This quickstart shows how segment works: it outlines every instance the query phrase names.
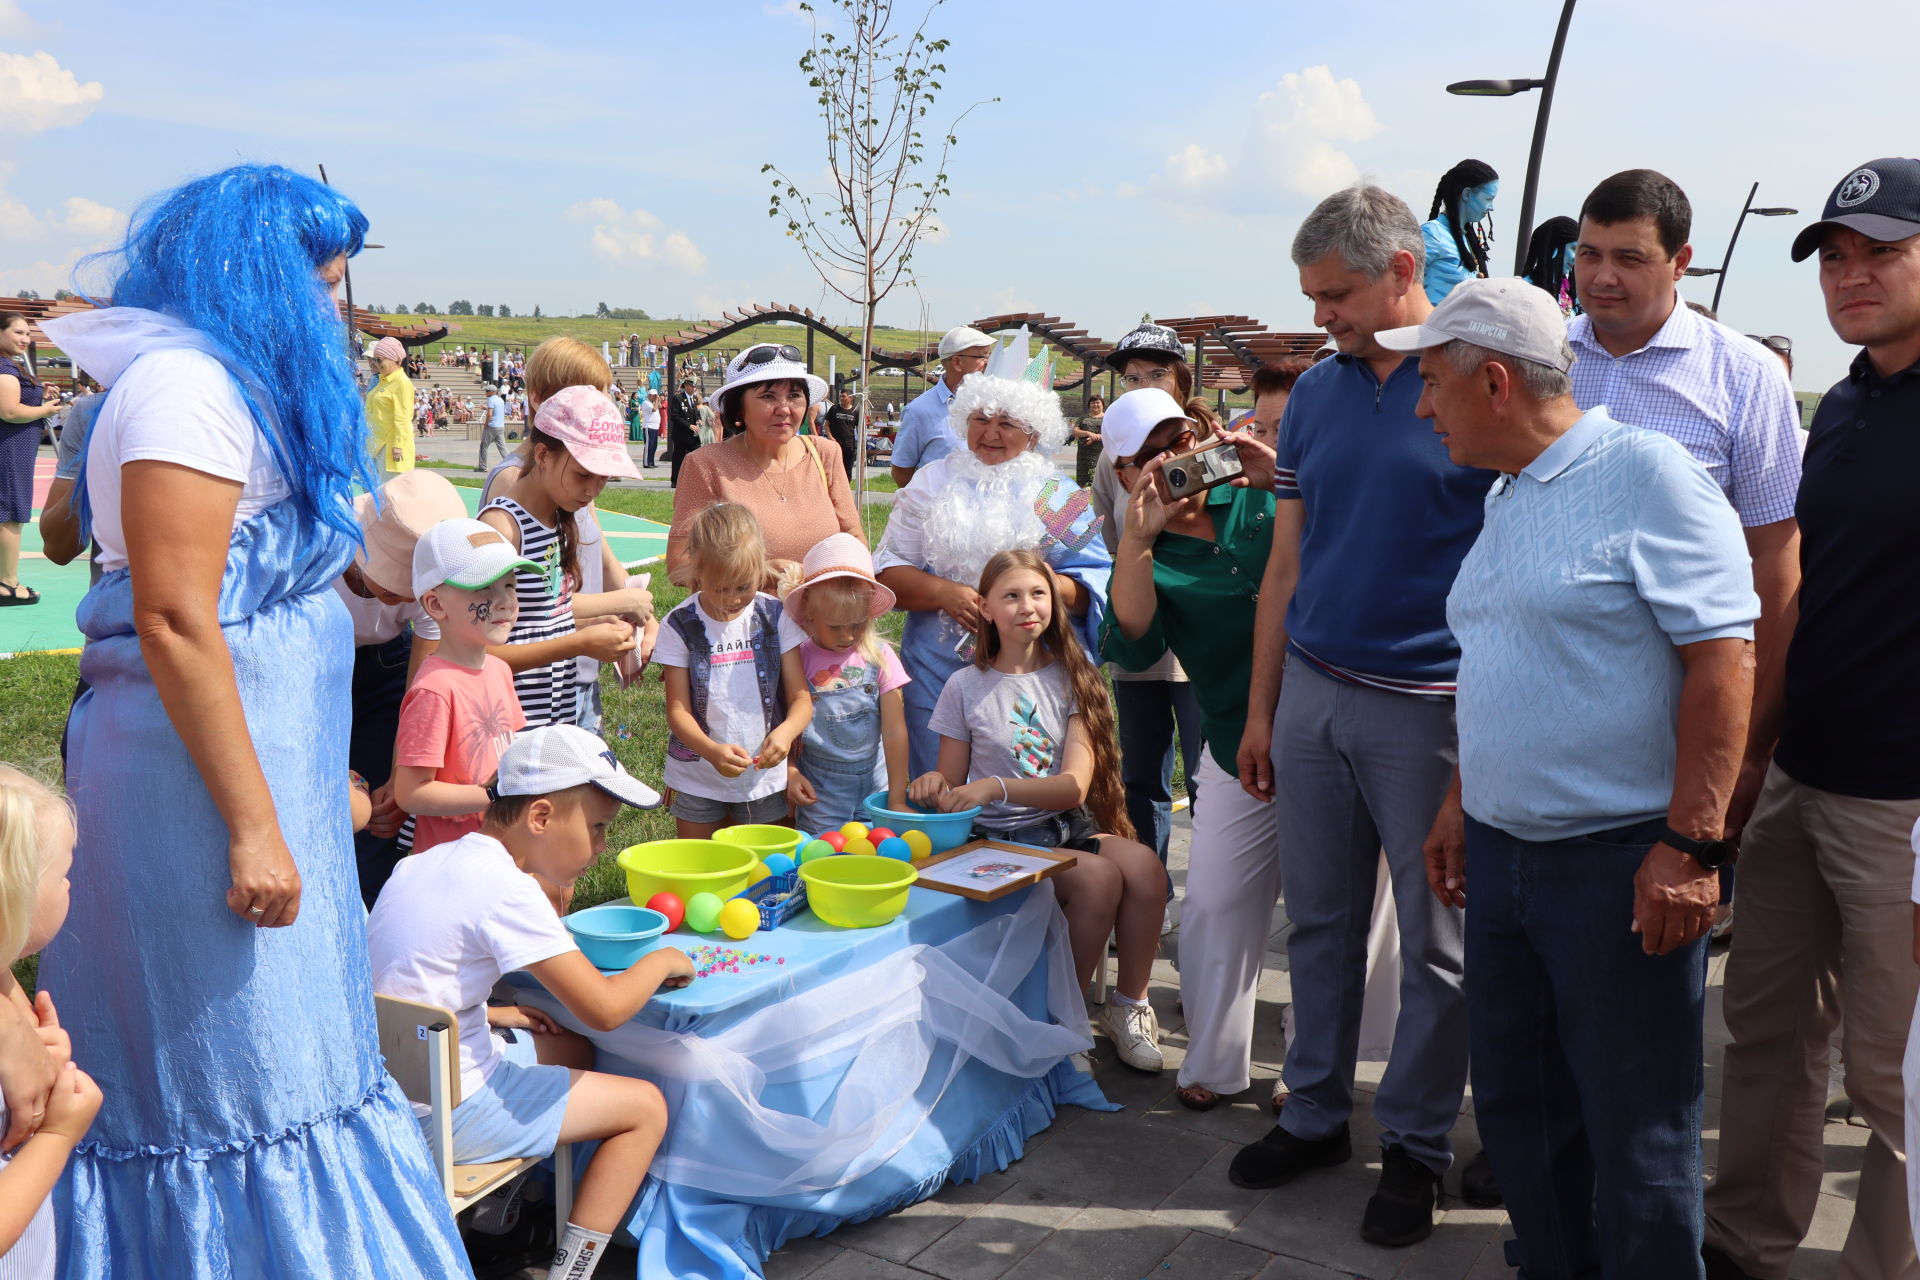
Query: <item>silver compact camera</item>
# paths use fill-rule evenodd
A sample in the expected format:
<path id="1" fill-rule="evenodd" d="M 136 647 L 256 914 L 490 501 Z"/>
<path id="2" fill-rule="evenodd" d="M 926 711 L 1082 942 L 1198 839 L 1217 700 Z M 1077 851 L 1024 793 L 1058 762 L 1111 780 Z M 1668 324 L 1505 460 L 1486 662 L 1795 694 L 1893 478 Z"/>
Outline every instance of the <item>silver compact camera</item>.
<path id="1" fill-rule="evenodd" d="M 1234 446 L 1229 442 L 1221 442 L 1169 457 L 1158 474 L 1162 496 L 1169 502 L 1191 497 L 1242 475 L 1244 470 Z"/>

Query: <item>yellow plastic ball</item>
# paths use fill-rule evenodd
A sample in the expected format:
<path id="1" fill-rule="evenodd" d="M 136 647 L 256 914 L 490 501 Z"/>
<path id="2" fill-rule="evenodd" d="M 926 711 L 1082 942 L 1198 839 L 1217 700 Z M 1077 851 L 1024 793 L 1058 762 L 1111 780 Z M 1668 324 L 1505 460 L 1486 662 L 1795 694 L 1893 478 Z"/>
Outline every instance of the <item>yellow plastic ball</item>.
<path id="1" fill-rule="evenodd" d="M 757 884 L 762 880 L 769 878 L 772 873 L 765 862 L 756 860 L 749 872 L 749 885 Z"/>
<path id="2" fill-rule="evenodd" d="M 870 830 L 866 825 L 856 821 L 850 821 L 839 829 L 841 834 L 850 842 L 855 840 L 864 839 Z M 850 848 L 844 852 L 854 852 Z"/>
<path id="3" fill-rule="evenodd" d="M 913 861 L 923 860 L 931 855 L 931 841 L 923 830 L 907 830 L 901 837 L 909 847 Z"/>
<path id="4" fill-rule="evenodd" d="M 863 837 L 859 838 L 849 838 L 844 853 L 850 855 L 859 855 L 872 856 L 876 854 L 876 849 L 872 842 Z"/>
<path id="5" fill-rule="evenodd" d="M 756 906 L 746 899 L 736 898 L 726 902 L 721 911 L 719 921 L 720 927 L 728 937 L 738 940 L 750 937 L 760 926 L 760 916 Z"/>

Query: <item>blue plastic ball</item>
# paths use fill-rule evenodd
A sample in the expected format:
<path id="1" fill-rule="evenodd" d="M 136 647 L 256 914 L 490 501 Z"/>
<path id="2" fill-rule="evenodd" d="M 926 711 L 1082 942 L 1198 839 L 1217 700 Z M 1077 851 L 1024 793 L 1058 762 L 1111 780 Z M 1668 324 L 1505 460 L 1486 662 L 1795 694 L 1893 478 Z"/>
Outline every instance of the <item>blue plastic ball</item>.
<path id="1" fill-rule="evenodd" d="M 784 854 L 771 854 L 764 861 L 770 875 L 777 877 L 791 873 L 796 866 L 793 858 Z"/>
<path id="2" fill-rule="evenodd" d="M 912 848 L 904 839 L 893 835 L 882 840 L 876 848 L 876 852 L 881 856 L 889 857 L 909 862 L 912 857 Z"/>

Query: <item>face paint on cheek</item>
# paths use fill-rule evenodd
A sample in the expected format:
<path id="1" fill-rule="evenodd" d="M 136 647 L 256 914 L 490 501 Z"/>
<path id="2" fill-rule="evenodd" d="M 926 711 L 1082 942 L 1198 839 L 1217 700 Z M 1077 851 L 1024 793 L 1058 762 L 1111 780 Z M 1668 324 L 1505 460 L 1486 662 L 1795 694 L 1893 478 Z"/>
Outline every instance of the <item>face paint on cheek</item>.
<path id="1" fill-rule="evenodd" d="M 473 619 L 478 624 L 485 624 L 491 620 L 495 602 L 489 600 L 469 602 L 467 606 L 468 611 Z"/>

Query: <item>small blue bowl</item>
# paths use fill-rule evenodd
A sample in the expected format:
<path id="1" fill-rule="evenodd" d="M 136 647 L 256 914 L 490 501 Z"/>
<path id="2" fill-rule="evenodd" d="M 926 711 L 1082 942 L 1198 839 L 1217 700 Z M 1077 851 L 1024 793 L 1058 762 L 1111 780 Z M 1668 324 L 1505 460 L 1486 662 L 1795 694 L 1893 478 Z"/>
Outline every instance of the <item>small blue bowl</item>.
<path id="1" fill-rule="evenodd" d="M 947 813 L 914 811 L 904 812 L 893 811 L 885 808 L 886 792 L 875 792 L 866 799 L 864 807 L 870 817 L 869 826 L 884 826 L 899 836 L 909 830 L 921 830 L 930 842 L 930 856 L 947 852 L 967 842 L 975 819 L 983 811 L 979 806 Z"/>
<path id="2" fill-rule="evenodd" d="M 618 901 L 590 908 L 565 916 L 564 923 L 587 959 L 601 970 L 625 970 L 658 945 L 669 924 L 667 917 L 655 910 Z"/>

